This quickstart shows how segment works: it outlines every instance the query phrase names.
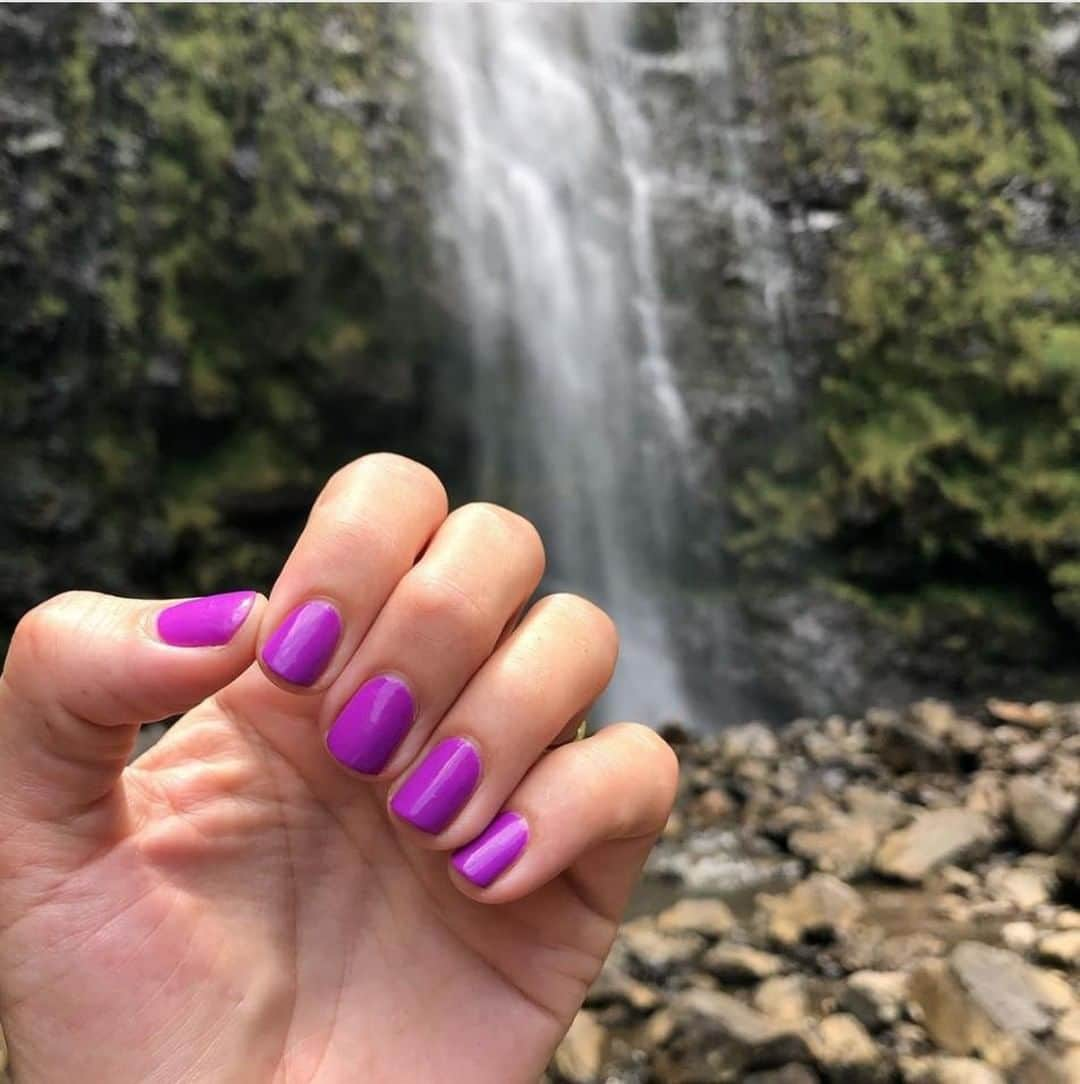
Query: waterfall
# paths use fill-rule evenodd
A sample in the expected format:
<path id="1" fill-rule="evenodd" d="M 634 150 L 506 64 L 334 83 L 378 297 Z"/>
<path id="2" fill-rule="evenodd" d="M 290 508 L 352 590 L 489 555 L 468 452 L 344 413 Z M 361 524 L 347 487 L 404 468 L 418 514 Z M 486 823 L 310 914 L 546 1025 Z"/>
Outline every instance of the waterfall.
<path id="1" fill-rule="evenodd" d="M 622 5 L 444 3 L 416 9 L 430 110 L 432 141 L 444 173 L 433 197 L 436 222 L 469 339 L 478 496 L 509 504 L 538 523 L 549 549 L 548 589 L 566 589 L 593 597 L 617 619 L 623 641 L 619 668 L 604 706 L 604 716 L 650 720 L 688 717 L 689 709 L 671 634 L 670 598 L 694 449 L 691 424 L 668 355 L 653 230 L 657 163 L 651 160 L 653 133 L 639 106 L 635 69 L 626 46 L 630 14 Z"/>

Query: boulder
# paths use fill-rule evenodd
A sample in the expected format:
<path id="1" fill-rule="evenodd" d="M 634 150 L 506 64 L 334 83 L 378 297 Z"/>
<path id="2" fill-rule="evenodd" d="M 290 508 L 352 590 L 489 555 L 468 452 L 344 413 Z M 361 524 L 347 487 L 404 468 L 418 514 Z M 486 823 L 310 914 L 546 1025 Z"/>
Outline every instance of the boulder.
<path id="1" fill-rule="evenodd" d="M 948 960 L 927 960 L 912 973 L 909 997 L 934 1042 L 944 1051 L 961 1056 L 978 1055 L 998 1068 L 1012 1069 L 1026 1059 L 1032 1037 L 1044 1036 L 1055 1022 L 1046 989 L 1037 970 L 1011 951 L 973 942 L 963 942 L 954 949 Z"/>
<path id="2" fill-rule="evenodd" d="M 790 946 L 803 942 L 827 942 L 846 936 L 857 923 L 866 908 L 857 892 L 835 877 L 827 874 L 815 874 L 782 896 L 760 896 L 758 902 L 768 937 L 779 945 Z"/>
<path id="3" fill-rule="evenodd" d="M 589 1012 L 583 1010 L 578 1013 L 554 1055 L 554 1066 L 561 1077 L 572 1084 L 593 1084 L 600 1078 L 607 1046 L 607 1035 L 603 1027 Z"/>
<path id="4" fill-rule="evenodd" d="M 690 898 L 681 900 L 658 915 L 656 921 L 656 928 L 663 932 L 696 933 L 714 939 L 719 939 L 728 935 L 736 925 L 734 917 L 729 907 L 720 900 L 705 898 Z"/>
<path id="5" fill-rule="evenodd" d="M 642 973 L 653 979 L 663 979 L 671 972 L 692 962 L 699 956 L 705 945 L 705 939 L 698 934 L 689 932 L 662 932 L 656 929 L 652 921 L 647 919 L 638 919 L 624 926 L 620 935 L 622 944 L 628 956 Z"/>
<path id="6" fill-rule="evenodd" d="M 755 984 L 778 974 L 785 969 L 784 961 L 779 957 L 747 946 L 719 944 L 709 949 L 702 962 L 705 969 L 723 983 L 734 985 Z"/>
<path id="7" fill-rule="evenodd" d="M 839 998 L 839 1005 L 856 1017 L 864 1026 L 872 1031 L 877 1031 L 890 1026 L 900 1020 L 903 1015 L 908 992 L 908 975 L 902 972 L 889 972 L 862 970 L 854 973 L 848 978 Z"/>
<path id="8" fill-rule="evenodd" d="M 871 868 L 880 837 L 879 833 L 872 823 L 851 816 L 837 815 L 821 828 L 802 828 L 795 831 L 788 837 L 788 847 L 795 854 L 807 859 L 821 872 L 833 874 L 843 880 L 854 880 L 867 874 Z"/>
<path id="9" fill-rule="evenodd" d="M 881 1056 L 875 1043 L 861 1023 L 852 1014 L 836 1013 L 824 1018 L 810 1033 L 809 1042 L 812 1055 L 826 1081 L 832 1084 L 885 1084 L 892 1076 L 891 1066 Z"/>
<path id="10" fill-rule="evenodd" d="M 1044 937 L 1038 942 L 1037 953 L 1041 960 L 1056 967 L 1080 970 L 1080 929 L 1056 931 Z"/>
<path id="11" fill-rule="evenodd" d="M 758 986 L 753 995 L 754 1006 L 770 1019 L 801 1027 L 809 1014 L 809 1006 L 806 979 L 800 975 L 786 975 L 767 979 Z"/>
<path id="12" fill-rule="evenodd" d="M 1073 824 L 1078 808 L 1078 798 L 1043 778 L 1023 775 L 1011 778 L 1008 785 L 1009 814 L 1017 833 L 1026 845 L 1036 850 L 1051 854 L 1063 844 Z"/>
<path id="13" fill-rule="evenodd" d="M 953 807 L 922 812 L 909 826 L 891 833 L 882 844 L 875 858 L 875 868 L 883 875 L 909 882 L 920 882 L 939 867 L 949 864 L 964 867 L 988 851 L 994 839 L 992 824 L 982 815 L 967 809 Z"/>
<path id="14" fill-rule="evenodd" d="M 675 1029 L 660 1058 L 660 1078 L 671 1084 L 742 1081 L 747 1070 L 771 1068 L 809 1061 L 809 1053 L 805 1039 L 790 1025 L 775 1021 L 728 995 L 711 990 L 692 990 L 679 995 L 671 1002 L 670 1009 L 675 1022 Z"/>

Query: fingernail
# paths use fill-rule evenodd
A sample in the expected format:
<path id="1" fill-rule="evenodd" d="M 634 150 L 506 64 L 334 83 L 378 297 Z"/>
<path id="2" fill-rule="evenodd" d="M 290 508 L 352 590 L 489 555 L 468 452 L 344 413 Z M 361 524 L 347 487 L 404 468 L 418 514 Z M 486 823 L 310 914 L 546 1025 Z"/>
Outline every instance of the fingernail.
<path id="1" fill-rule="evenodd" d="M 242 590 L 192 599 L 169 606 L 157 615 L 157 630 L 161 639 L 169 645 L 189 647 L 220 646 L 229 642 L 243 624 L 251 610 L 256 597 L 256 591 Z"/>
<path id="2" fill-rule="evenodd" d="M 443 830 L 454 818 L 468 799 L 475 787 L 480 775 L 480 758 L 474 747 L 462 738 L 452 738 L 444 741 L 431 750 L 393 797 L 390 804 L 394 813 L 422 831 L 435 834 Z"/>
<path id="3" fill-rule="evenodd" d="M 329 751 L 342 764 L 358 772 L 375 775 L 382 770 L 412 724 L 415 711 L 415 701 L 406 683 L 393 675 L 378 675 L 365 682 L 353 695 L 336 718 L 327 735 L 326 744 Z"/>
<path id="4" fill-rule="evenodd" d="M 454 853 L 452 860 L 453 867 L 477 887 L 487 887 L 511 865 L 520 855 L 528 841 L 529 835 L 528 827 L 523 817 L 513 812 L 503 812 L 494 819 L 484 832 Z"/>
<path id="5" fill-rule="evenodd" d="M 311 685 L 321 674 L 334 651 L 340 636 L 342 624 L 337 609 L 330 603 L 323 601 L 311 601 L 298 606 L 286 617 L 263 646 L 262 657 L 268 668 L 284 680 L 299 685 Z"/>

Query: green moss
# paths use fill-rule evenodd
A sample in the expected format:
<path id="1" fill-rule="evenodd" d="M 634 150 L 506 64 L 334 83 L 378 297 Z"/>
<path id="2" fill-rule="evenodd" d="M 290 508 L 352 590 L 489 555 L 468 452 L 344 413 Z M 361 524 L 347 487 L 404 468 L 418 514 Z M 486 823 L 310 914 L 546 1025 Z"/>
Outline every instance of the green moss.
<path id="1" fill-rule="evenodd" d="M 809 424 L 816 438 L 796 433 L 793 439 L 821 450 L 811 462 L 781 450 L 771 469 L 744 478 L 734 501 L 743 523 L 735 547 L 751 564 L 772 547 L 783 553 L 812 545 L 865 608 L 894 615 L 894 627 L 912 643 L 962 642 L 977 654 L 981 628 L 1025 658 L 1036 643 L 1048 664 L 1065 655 L 1064 630 L 1078 619 L 1076 571 L 1080 545 L 1080 326 L 1080 252 L 1062 240 L 1061 224 L 1080 222 L 1080 145 L 1070 130 L 1066 99 L 1040 45 L 1049 12 L 1030 5 L 926 5 L 788 6 L 768 16 L 773 49 L 794 58 L 776 74 L 787 161 L 810 191 L 835 188 L 839 177 L 854 170 L 862 177 L 831 259 L 831 286 L 839 311 L 835 353 L 827 359 Z M 1032 234 L 1028 219 L 1033 206 L 1059 226 Z"/>

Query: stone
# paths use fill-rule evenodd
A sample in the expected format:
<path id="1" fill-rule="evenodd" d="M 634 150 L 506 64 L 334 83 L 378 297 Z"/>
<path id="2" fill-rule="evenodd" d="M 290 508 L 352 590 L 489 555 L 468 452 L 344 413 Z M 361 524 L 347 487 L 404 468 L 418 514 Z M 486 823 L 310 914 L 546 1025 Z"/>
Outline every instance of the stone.
<path id="1" fill-rule="evenodd" d="M 1050 750 L 1045 743 L 1037 741 L 1024 742 L 1012 747 L 1009 751 L 1007 759 L 1009 767 L 1014 770 L 1023 772 L 1037 770 L 1045 765 L 1050 754 Z"/>
<path id="2" fill-rule="evenodd" d="M 1031 951 L 1038 939 L 1038 930 L 1032 923 L 1024 921 L 1006 923 L 1001 930 L 1002 942 L 1006 947 L 1015 952 L 1024 955 Z"/>
<path id="3" fill-rule="evenodd" d="M 707 952 L 702 962 L 705 969 L 723 983 L 735 985 L 753 984 L 777 975 L 784 970 L 784 961 L 779 957 L 747 946 L 719 944 L 713 947 Z"/>
<path id="4" fill-rule="evenodd" d="M 1080 929 L 1072 929 L 1052 933 L 1042 938 L 1038 943 L 1037 954 L 1042 961 L 1065 969 L 1080 969 Z"/>
<path id="5" fill-rule="evenodd" d="M 936 869 L 947 864 L 966 866 L 987 852 L 995 837 L 991 824 L 982 814 L 956 807 L 922 812 L 909 826 L 891 833 L 879 848 L 874 864 L 877 871 L 886 876 L 913 883 L 921 881 Z"/>
<path id="6" fill-rule="evenodd" d="M 704 1081 L 716 1082 L 743 1081 L 746 1070 L 776 1068 L 792 1063 L 808 1062 L 810 1057 L 805 1039 L 791 1026 L 772 1020 L 727 994 L 706 990 L 694 990 L 680 994 L 672 1000 L 670 1007 L 676 1021 L 675 1032 L 659 1060 L 660 1079 L 676 1084 Z"/>
<path id="7" fill-rule="evenodd" d="M 672 971 L 693 962 L 704 948 L 705 940 L 699 934 L 688 932 L 659 932 L 650 920 L 639 919 L 623 926 L 620 937 L 627 954 L 650 978 L 662 978 Z"/>
<path id="8" fill-rule="evenodd" d="M 736 925 L 735 919 L 729 907 L 720 900 L 704 898 L 688 898 L 681 900 L 658 915 L 656 921 L 657 928 L 664 932 L 686 932 L 697 933 L 713 939 L 719 939 L 728 935 Z"/>
<path id="9" fill-rule="evenodd" d="M 996 699 L 989 699 L 986 706 L 991 715 L 1003 722 L 1033 730 L 1042 730 L 1057 724 L 1061 713 L 1057 706 L 1048 702 L 1039 702 L 1027 704 Z"/>
<path id="10" fill-rule="evenodd" d="M 594 1084 L 599 1078 L 602 1070 L 607 1044 L 607 1034 L 602 1026 L 587 1010 L 580 1010 L 554 1055 L 554 1065 L 559 1075 L 572 1084 Z"/>
<path id="11" fill-rule="evenodd" d="M 1022 868 L 1003 867 L 994 868 L 986 878 L 986 889 L 996 898 L 1012 904 L 1021 910 L 1030 911 L 1050 900 L 1051 879 L 1046 872 Z"/>
<path id="12" fill-rule="evenodd" d="M 782 896 L 759 896 L 758 902 L 768 936 L 779 945 L 791 946 L 804 941 L 819 943 L 839 939 L 848 934 L 864 913 L 865 905 L 856 891 L 830 874 L 815 874 Z"/>
<path id="13" fill-rule="evenodd" d="M 881 837 L 911 820 L 912 808 L 893 793 L 870 788 L 862 784 L 853 784 L 845 790 L 844 798 L 848 809 L 854 818 L 872 825 Z"/>
<path id="14" fill-rule="evenodd" d="M 855 1016 L 845 1013 L 835 1013 L 822 1019 L 810 1033 L 809 1040 L 811 1053 L 825 1078 L 831 1084 L 883 1084 L 892 1077 L 891 1067 L 880 1055 L 874 1041 Z"/>
<path id="15" fill-rule="evenodd" d="M 1067 1012 L 1058 1020 L 1054 1033 L 1057 1038 L 1066 1045 L 1074 1045 L 1080 1047 L 1080 1006 Z"/>
<path id="16" fill-rule="evenodd" d="M 812 862 L 816 869 L 849 881 L 865 876 L 871 869 L 880 836 L 873 824 L 855 817 L 838 815 L 822 828 L 802 828 L 795 831 L 788 837 L 788 847 L 794 853 Z"/>
<path id="17" fill-rule="evenodd" d="M 812 1069 L 805 1065 L 796 1063 L 792 1063 L 781 1068 L 753 1073 L 744 1077 L 741 1084 L 819 1084 L 819 1077 Z"/>
<path id="18" fill-rule="evenodd" d="M 1008 1084 L 1005 1078 L 996 1070 L 982 1061 L 973 1058 L 939 1056 L 926 1058 L 910 1059 L 902 1068 L 902 1073 L 905 1084 Z"/>
<path id="19" fill-rule="evenodd" d="M 849 976 L 839 998 L 840 1007 L 851 1013 L 869 1030 L 876 1031 L 889 1027 L 903 1017 L 908 990 L 908 975 L 902 972 L 887 972 L 863 970 Z"/>
<path id="20" fill-rule="evenodd" d="M 934 1042 L 945 1052 L 965 1056 L 975 1053 L 999 1068 L 1012 1068 L 1026 1056 L 1028 1037 L 1044 1035 L 1054 1023 L 1037 970 L 1011 951 L 973 942 L 963 942 L 954 949 L 948 960 L 925 961 L 911 974 L 909 998 Z"/>
<path id="21" fill-rule="evenodd" d="M 600 973 L 594 981 L 587 994 L 585 1004 L 591 1006 L 601 1006 L 619 1003 L 627 1005 L 639 1012 L 647 1012 L 653 1009 L 662 1001 L 656 990 L 628 975 L 623 968 L 625 953 L 613 952 L 606 961 Z"/>
<path id="22" fill-rule="evenodd" d="M 767 979 L 758 986 L 753 995 L 754 1006 L 768 1018 L 797 1026 L 801 1026 L 809 1014 L 809 1006 L 805 978 L 800 975 L 786 975 Z"/>
<path id="23" fill-rule="evenodd" d="M 775 732 L 764 723 L 752 722 L 738 726 L 730 727 L 723 731 L 720 738 L 720 750 L 722 758 L 729 763 L 735 763 L 743 760 L 770 761 L 776 757 L 779 751 L 779 743 Z"/>
<path id="24" fill-rule="evenodd" d="M 1051 854 L 1061 846 L 1072 826 L 1077 810 L 1077 798 L 1043 778 L 1030 776 L 1016 776 L 1009 780 L 1008 788 L 1009 810 L 1011 819 L 1021 840 L 1033 849 Z"/>

